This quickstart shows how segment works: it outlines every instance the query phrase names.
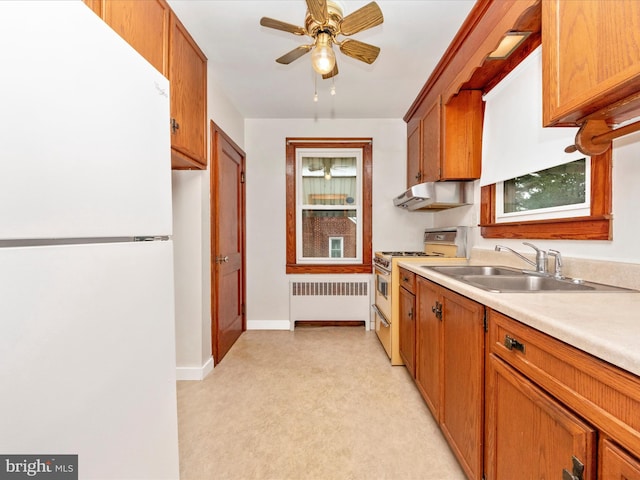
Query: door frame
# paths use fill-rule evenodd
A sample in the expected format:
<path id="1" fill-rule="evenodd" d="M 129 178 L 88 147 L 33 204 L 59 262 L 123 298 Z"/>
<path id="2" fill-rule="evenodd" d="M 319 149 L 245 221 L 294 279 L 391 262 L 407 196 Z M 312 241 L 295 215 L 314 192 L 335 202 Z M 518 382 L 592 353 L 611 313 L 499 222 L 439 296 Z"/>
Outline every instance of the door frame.
<path id="1" fill-rule="evenodd" d="M 241 253 L 241 273 L 242 279 L 241 283 L 242 323 L 242 332 L 246 331 L 246 195 L 245 180 L 246 154 L 214 121 L 210 120 L 210 239 L 210 270 L 211 338 L 212 354 L 215 366 L 219 363 L 220 359 L 217 345 L 219 304 L 216 289 L 216 257 L 219 246 L 219 239 L 217 232 L 218 205 L 216 204 L 217 198 L 215 189 L 218 172 L 219 159 L 218 152 L 218 140 L 221 136 L 242 157 L 241 166 L 241 177 L 239 181 L 239 189 L 241 193 L 240 217 Z"/>

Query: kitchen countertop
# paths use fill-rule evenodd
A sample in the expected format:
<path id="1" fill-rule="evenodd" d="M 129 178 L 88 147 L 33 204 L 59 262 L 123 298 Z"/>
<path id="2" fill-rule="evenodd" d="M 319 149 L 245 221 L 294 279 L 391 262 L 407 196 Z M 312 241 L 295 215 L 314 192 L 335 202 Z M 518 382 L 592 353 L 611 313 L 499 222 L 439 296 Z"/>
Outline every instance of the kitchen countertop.
<path id="1" fill-rule="evenodd" d="M 399 265 L 425 278 L 478 302 L 618 367 L 640 376 L 640 292 L 560 292 L 538 293 L 493 293 L 466 284 L 453 278 L 422 267 L 418 263 L 400 262 Z M 427 266 L 437 266 L 434 262 Z"/>

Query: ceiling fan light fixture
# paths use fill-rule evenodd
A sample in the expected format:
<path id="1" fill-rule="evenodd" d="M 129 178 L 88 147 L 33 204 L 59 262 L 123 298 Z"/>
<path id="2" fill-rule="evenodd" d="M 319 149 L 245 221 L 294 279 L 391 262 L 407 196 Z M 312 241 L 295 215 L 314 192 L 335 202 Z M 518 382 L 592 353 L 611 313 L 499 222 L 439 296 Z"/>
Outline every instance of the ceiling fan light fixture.
<path id="1" fill-rule="evenodd" d="M 336 59 L 332 46 L 332 42 L 331 35 L 323 32 L 318 34 L 316 40 L 316 45 L 311 54 L 312 66 L 317 73 L 322 75 L 330 73 L 333 69 L 335 65 Z"/>

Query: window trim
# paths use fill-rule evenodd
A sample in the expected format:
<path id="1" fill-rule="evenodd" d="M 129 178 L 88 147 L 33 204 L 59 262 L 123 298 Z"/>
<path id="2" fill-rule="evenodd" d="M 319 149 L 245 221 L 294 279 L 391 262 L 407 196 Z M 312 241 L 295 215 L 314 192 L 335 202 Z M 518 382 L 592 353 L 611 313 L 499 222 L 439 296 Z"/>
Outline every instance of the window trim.
<path id="1" fill-rule="evenodd" d="M 482 238 L 544 239 L 555 240 L 561 239 L 580 240 L 612 240 L 612 148 L 603 154 L 591 157 L 591 215 L 587 216 L 542 220 L 496 223 L 496 183 L 481 187 L 480 225 Z"/>
<path id="2" fill-rule="evenodd" d="M 372 273 L 372 138 L 286 138 L 286 274 L 309 273 Z M 362 263 L 347 263 L 297 264 L 296 258 L 296 152 L 297 148 L 333 148 L 337 149 L 354 148 L 362 148 L 362 250 L 361 255 Z"/>

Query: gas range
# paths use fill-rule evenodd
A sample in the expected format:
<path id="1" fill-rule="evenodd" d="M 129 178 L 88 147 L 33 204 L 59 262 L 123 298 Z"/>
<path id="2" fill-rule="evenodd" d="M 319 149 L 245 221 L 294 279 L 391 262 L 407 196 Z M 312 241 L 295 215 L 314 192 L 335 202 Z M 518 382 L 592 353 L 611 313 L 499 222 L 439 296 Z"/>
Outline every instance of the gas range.
<path id="1" fill-rule="evenodd" d="M 429 253 L 417 251 L 383 251 L 379 252 L 376 252 L 373 260 L 375 265 L 382 269 L 386 271 L 390 271 L 391 267 L 392 258 L 397 257 L 427 257 L 432 256 L 439 257 L 443 256 L 441 254 L 433 253 Z"/>
<path id="2" fill-rule="evenodd" d="M 465 262 L 467 253 L 467 227 L 453 227 L 441 229 L 427 229 L 424 233 L 424 251 L 377 251 L 373 259 L 375 267 L 375 304 L 373 305 L 376 333 L 393 365 L 403 365 L 403 361 L 399 353 L 400 322 L 399 317 L 400 291 L 400 263 L 404 261 L 410 263 L 421 262 L 425 263 L 444 262 Z"/>

